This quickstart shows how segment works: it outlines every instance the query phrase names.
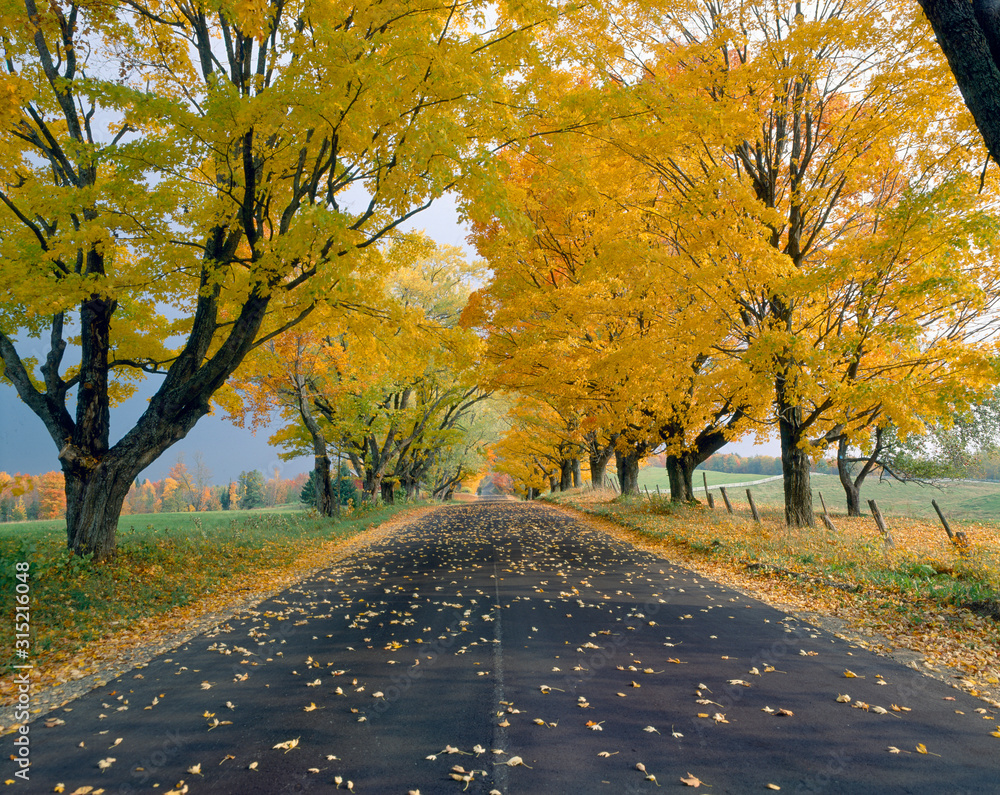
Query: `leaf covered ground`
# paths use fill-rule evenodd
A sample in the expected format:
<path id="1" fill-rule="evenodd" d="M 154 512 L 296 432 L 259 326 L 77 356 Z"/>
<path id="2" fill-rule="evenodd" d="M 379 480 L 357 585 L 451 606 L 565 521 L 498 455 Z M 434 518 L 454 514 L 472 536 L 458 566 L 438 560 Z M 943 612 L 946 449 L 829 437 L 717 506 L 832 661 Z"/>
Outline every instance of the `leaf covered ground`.
<path id="1" fill-rule="evenodd" d="M 886 548 L 871 518 L 834 517 L 836 533 L 818 524 L 814 528 L 789 530 L 779 510 L 763 509 L 760 526 L 751 519 L 748 506 L 734 503 L 735 514 L 701 505 L 676 507 L 664 500 L 615 498 L 610 492 L 590 491 L 561 496 L 557 501 L 603 519 L 603 529 L 615 536 L 773 604 L 787 606 L 876 651 L 893 654 L 972 693 L 994 701 L 1000 699 L 1000 547 L 1000 529 L 989 524 L 962 525 L 970 543 L 964 554 L 951 544 L 940 524 L 908 518 L 886 517 L 895 545 Z"/>
<path id="2" fill-rule="evenodd" d="M 0 536 L 0 555 L 4 577 L 14 572 L 14 561 L 26 560 L 31 563 L 32 633 L 30 658 L 35 698 L 33 713 L 41 713 L 212 626 L 231 613 L 303 578 L 306 574 L 354 552 L 398 524 L 390 519 L 401 511 L 391 506 L 356 514 L 337 523 L 302 513 L 253 513 L 210 528 L 210 536 L 196 521 L 198 514 L 178 514 L 172 530 L 134 530 L 121 535 L 119 557 L 111 564 L 97 564 L 69 555 L 61 532 L 49 528 Z M 17 692 L 10 661 L 0 680 L 0 733 L 9 728 Z M 0 628 L 0 642 L 13 646 L 10 622 Z M 12 584 L 3 593 L 14 594 Z"/>

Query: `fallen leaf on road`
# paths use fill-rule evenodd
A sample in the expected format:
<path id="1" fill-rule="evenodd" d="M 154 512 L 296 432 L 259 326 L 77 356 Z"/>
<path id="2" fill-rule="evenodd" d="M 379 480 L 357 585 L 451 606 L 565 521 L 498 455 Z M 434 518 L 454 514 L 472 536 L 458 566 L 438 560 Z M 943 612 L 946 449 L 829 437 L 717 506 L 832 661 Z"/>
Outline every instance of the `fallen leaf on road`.
<path id="1" fill-rule="evenodd" d="M 687 776 L 680 779 L 681 782 L 690 787 L 699 787 L 704 783 L 699 779 L 688 772 Z"/>
<path id="2" fill-rule="evenodd" d="M 286 753 L 291 750 L 298 746 L 299 740 L 301 738 L 295 738 L 295 739 L 282 742 L 277 744 L 273 746 L 273 749 L 283 749 Z"/>
<path id="3" fill-rule="evenodd" d="M 523 766 L 529 769 L 533 769 L 531 767 L 526 765 L 523 760 L 520 756 L 514 756 L 504 762 L 495 762 L 494 764 L 510 766 L 512 767 L 517 766 Z"/>

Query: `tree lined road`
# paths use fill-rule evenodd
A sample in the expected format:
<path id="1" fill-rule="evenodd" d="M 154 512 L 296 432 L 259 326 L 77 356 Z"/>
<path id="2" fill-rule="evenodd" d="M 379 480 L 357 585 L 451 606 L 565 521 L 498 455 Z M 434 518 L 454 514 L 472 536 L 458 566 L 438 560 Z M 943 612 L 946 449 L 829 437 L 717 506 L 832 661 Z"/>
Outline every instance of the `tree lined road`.
<path id="1" fill-rule="evenodd" d="M 91 785 L 107 792 L 274 793 L 347 789 L 360 793 L 424 793 L 631 793 L 683 787 L 680 779 L 701 780 L 715 794 L 766 791 L 770 783 L 788 792 L 996 792 L 1000 778 L 998 712 L 972 697 L 619 542 L 556 509 L 516 503 L 484 503 L 448 507 L 429 513 L 389 538 L 32 724 L 31 781 L 12 790 L 40 793 Z M 455 765 L 473 774 L 464 781 L 449 777 Z"/>

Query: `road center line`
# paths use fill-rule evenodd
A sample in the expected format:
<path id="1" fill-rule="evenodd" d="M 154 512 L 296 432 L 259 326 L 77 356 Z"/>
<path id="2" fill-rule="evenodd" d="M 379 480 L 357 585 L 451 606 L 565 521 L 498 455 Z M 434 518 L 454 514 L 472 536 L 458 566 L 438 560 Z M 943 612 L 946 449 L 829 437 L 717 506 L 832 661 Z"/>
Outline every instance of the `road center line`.
<path id="1" fill-rule="evenodd" d="M 496 706 L 489 718 L 497 724 L 504 722 L 497 719 L 497 712 L 503 712 L 505 708 L 501 702 L 505 701 L 503 657 L 503 636 L 502 605 L 499 586 L 500 580 L 500 571 L 498 561 L 494 559 L 495 616 L 493 623 L 494 629 L 493 658 L 494 682 L 494 702 Z M 502 791 L 507 791 L 507 765 L 497 763 L 493 768 L 493 777 L 495 785 Z M 507 746 L 508 738 L 506 727 L 499 725 L 495 725 L 493 747 L 509 752 Z"/>

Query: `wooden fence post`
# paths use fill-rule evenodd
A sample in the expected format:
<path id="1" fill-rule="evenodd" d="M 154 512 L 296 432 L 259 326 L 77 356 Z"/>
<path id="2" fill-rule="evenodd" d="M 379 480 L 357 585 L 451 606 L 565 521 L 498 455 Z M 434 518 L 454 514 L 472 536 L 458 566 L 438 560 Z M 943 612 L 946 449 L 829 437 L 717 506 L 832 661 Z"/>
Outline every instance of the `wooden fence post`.
<path id="1" fill-rule="evenodd" d="M 714 499 L 710 492 L 708 488 L 707 479 L 707 475 L 703 469 L 703 481 L 707 500 L 710 510 L 714 510 Z"/>
<path id="2" fill-rule="evenodd" d="M 651 496 L 649 492 L 648 487 L 644 485 L 643 487 L 645 491 L 647 498 L 648 501 L 651 502 Z"/>
<path id="3" fill-rule="evenodd" d="M 935 509 L 951 542 L 962 551 L 967 547 L 967 539 L 965 533 L 961 531 L 953 532 L 942 510 L 934 499 L 932 499 L 932 505 Z"/>
<path id="4" fill-rule="evenodd" d="M 659 488 L 658 484 L 655 485 L 657 496 L 660 497 L 662 496 Z"/>
<path id="5" fill-rule="evenodd" d="M 747 487 L 746 492 L 751 509 L 754 520 L 758 523 L 761 523 L 761 519 L 754 501 L 752 495 L 751 490 Z"/>
<path id="6" fill-rule="evenodd" d="M 832 532 L 836 532 L 836 528 L 831 519 L 828 513 L 827 507 L 823 498 L 821 491 L 818 492 L 823 509 L 823 513 L 821 515 L 821 519 L 826 527 Z"/>
<path id="7" fill-rule="evenodd" d="M 882 534 L 884 542 L 886 546 L 894 546 L 894 542 L 877 505 L 875 500 L 867 500 L 878 528 Z"/>
<path id="8" fill-rule="evenodd" d="M 733 514 L 734 512 L 726 491 L 725 487 L 719 487 L 719 488 L 728 512 L 729 514 Z"/>

